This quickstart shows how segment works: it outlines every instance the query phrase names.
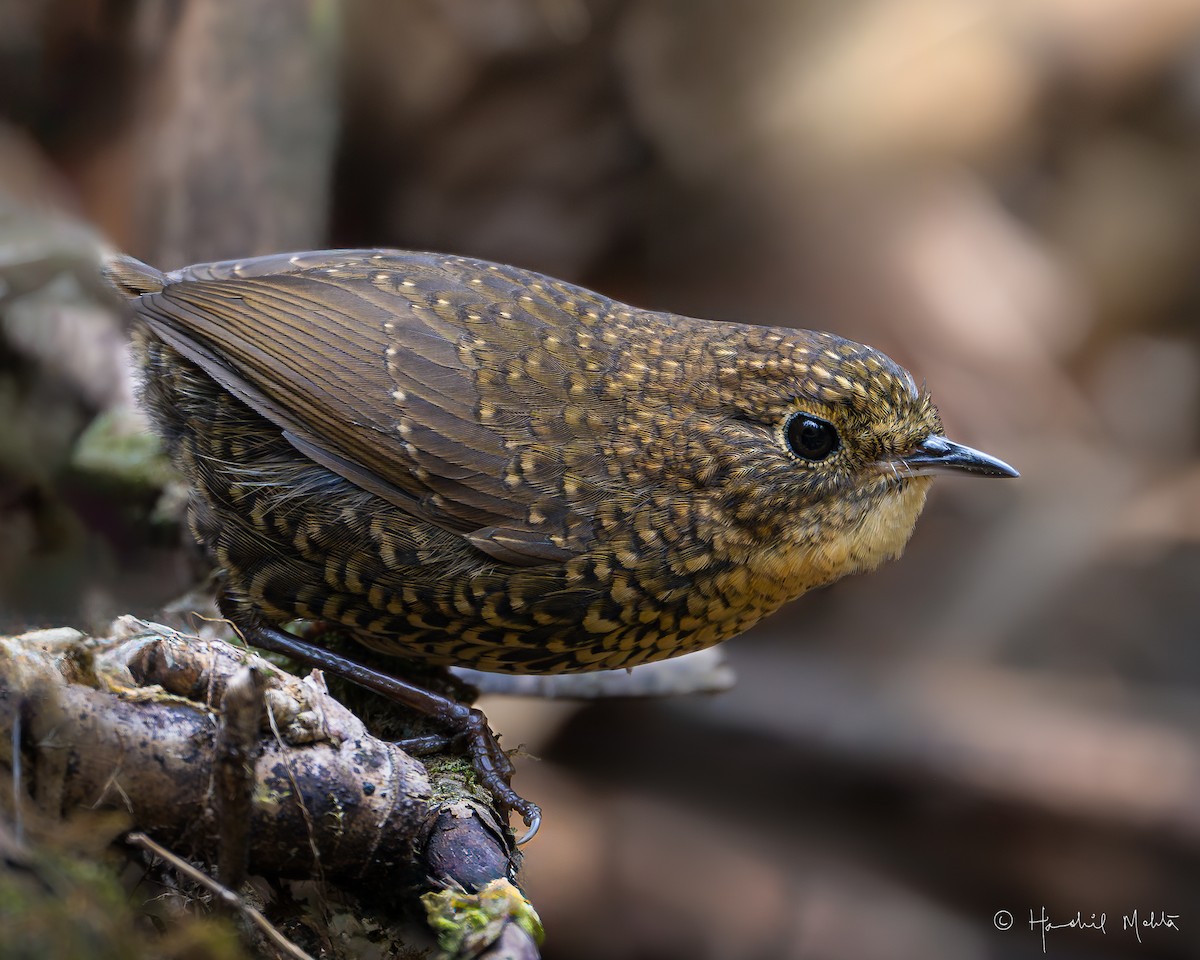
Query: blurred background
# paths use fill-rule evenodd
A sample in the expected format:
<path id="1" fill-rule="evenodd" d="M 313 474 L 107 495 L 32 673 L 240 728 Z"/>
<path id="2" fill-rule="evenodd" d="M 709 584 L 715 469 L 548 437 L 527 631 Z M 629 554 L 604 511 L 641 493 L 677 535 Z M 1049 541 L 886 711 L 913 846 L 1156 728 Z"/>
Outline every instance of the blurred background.
<path id="1" fill-rule="evenodd" d="M 151 614 L 195 583 L 199 568 L 178 527 L 180 493 L 146 457 L 116 313 L 93 272 L 99 242 L 162 266 L 296 249 L 357 245 L 429 248 L 499 259 L 577 281 L 641 306 L 721 319 L 824 328 L 880 347 L 929 383 L 951 437 L 998 455 L 1023 471 L 1019 482 L 940 479 L 904 559 L 806 598 L 725 648 L 740 681 L 724 695 L 578 705 L 498 698 L 484 704 L 497 729 L 541 759 L 520 763 L 517 787 L 545 809 L 544 831 L 528 849 L 524 884 L 548 927 L 547 958 L 829 958 L 1200 957 L 1200 24 L 1197 0 L 252 0 L 0 0 L 0 630 L 63 623 L 101 628 L 116 613 Z M 1106 930 L 1046 929 L 1038 922 L 1100 921 Z"/>

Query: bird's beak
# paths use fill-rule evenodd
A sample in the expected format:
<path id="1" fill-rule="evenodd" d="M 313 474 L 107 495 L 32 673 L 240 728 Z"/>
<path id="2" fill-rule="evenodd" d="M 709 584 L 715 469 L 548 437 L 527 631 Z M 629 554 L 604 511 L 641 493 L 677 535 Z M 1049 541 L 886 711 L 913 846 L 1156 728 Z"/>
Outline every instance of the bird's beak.
<path id="1" fill-rule="evenodd" d="M 965 473 L 988 477 L 1019 477 L 1019 472 L 1003 461 L 970 447 L 956 443 L 941 435 L 933 434 L 920 443 L 913 452 L 895 459 L 894 466 L 911 476 L 918 476 L 942 473 Z"/>

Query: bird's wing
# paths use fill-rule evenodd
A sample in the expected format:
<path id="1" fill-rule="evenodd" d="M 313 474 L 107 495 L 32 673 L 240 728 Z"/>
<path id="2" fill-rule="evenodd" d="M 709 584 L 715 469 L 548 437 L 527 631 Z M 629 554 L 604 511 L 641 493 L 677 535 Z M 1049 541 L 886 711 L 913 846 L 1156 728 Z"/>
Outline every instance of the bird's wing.
<path id="1" fill-rule="evenodd" d="M 455 531 L 498 560 L 521 565 L 562 561 L 588 547 L 595 505 L 605 496 L 632 495 L 605 466 L 604 423 L 621 413 L 615 399 L 597 386 L 617 359 L 613 348 L 591 332 L 576 336 L 574 313 L 589 311 L 597 321 L 613 304 L 579 288 L 513 268 L 460 258 L 384 251 L 349 251 L 276 256 L 197 266 L 167 276 L 164 289 L 143 294 L 133 304 L 156 334 L 282 431 L 300 453 L 414 515 Z"/>

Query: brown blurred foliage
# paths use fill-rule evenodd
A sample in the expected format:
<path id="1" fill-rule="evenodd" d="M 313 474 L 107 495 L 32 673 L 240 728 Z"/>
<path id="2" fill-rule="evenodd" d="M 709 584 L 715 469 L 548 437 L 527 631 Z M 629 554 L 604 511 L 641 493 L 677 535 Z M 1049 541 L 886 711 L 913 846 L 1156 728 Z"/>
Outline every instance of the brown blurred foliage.
<path id="1" fill-rule="evenodd" d="M 130 394 L 113 347 L 119 327 L 95 291 L 77 221 L 157 266 L 331 244 L 424 247 L 488 256 L 575 279 L 640 305 L 721 318 L 828 328 L 884 349 L 928 381 L 952 436 L 1010 460 L 1024 475 L 1011 485 L 940 481 L 903 561 L 806 599 L 729 648 L 742 682 L 719 699 L 583 709 L 498 701 L 488 711 L 510 744 L 524 740 L 549 762 L 521 767 L 520 788 L 546 807 L 545 832 L 528 852 L 527 886 L 548 927 L 547 957 L 977 958 L 1041 956 L 1040 909 L 1055 923 L 1106 911 L 1106 931 L 1050 930 L 1047 956 L 1188 957 L 1200 954 L 1200 599 L 1200 5 L 1193 0 L 534 0 L 186 0 L 1 0 L 0 22 L 0 622 L 89 619 L 154 608 L 193 578 L 173 536 L 149 521 L 155 497 L 126 487 L 102 488 L 72 454 L 82 429 Z M 1132 910 L 1178 915 L 1178 929 L 1121 930 Z M 1016 918 L 1006 933 L 992 922 L 1000 909 Z"/>

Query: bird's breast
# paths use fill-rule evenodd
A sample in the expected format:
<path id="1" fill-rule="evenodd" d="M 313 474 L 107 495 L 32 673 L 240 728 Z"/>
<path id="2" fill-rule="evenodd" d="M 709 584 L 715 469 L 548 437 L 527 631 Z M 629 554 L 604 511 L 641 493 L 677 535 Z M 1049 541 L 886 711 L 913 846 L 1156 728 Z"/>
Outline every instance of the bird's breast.
<path id="1" fill-rule="evenodd" d="M 763 602 L 777 606 L 810 590 L 833 582 L 847 575 L 871 570 L 900 554 L 910 538 L 926 498 L 930 479 L 921 476 L 885 487 L 875 494 L 829 504 L 819 522 L 784 530 L 777 541 L 748 552 L 745 561 L 753 591 L 763 597 Z"/>

